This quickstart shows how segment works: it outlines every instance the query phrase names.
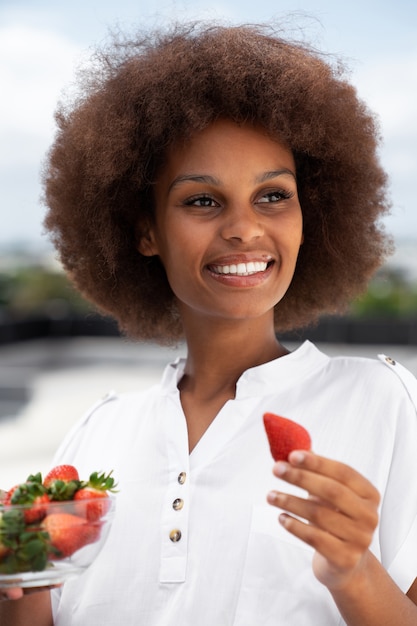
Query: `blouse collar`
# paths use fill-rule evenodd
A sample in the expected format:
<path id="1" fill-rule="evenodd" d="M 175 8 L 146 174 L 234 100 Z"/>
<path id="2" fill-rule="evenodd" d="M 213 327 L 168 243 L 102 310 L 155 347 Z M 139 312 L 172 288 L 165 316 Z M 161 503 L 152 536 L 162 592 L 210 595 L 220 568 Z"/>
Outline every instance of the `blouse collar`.
<path id="1" fill-rule="evenodd" d="M 275 392 L 298 382 L 316 369 L 325 365 L 330 358 L 316 348 L 308 339 L 292 352 L 266 363 L 250 368 L 243 373 L 237 382 L 236 393 L 236 400 Z M 185 357 L 179 357 L 166 367 L 161 382 L 162 394 L 178 393 L 178 384 L 183 375 L 186 361 Z"/>

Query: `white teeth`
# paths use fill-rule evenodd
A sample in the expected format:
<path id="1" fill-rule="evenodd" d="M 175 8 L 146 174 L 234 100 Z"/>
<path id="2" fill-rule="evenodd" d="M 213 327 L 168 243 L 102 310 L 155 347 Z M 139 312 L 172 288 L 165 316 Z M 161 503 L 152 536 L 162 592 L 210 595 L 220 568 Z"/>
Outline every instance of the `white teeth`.
<path id="1" fill-rule="evenodd" d="M 218 265 L 211 267 L 215 272 L 221 274 L 229 274 L 241 276 L 245 276 L 259 272 L 265 271 L 267 267 L 267 262 L 250 262 L 246 263 L 240 263 L 236 265 Z"/>

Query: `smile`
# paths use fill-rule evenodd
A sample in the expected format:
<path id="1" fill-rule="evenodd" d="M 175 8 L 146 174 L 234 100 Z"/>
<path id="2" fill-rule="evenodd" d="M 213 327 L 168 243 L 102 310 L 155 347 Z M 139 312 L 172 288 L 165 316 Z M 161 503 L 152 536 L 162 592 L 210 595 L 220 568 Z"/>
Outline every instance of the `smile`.
<path id="1" fill-rule="evenodd" d="M 210 267 L 211 271 L 218 274 L 222 274 L 240 276 L 248 276 L 260 272 L 264 272 L 268 266 L 267 262 L 258 261 L 254 262 L 242 263 L 227 265 L 215 265 Z"/>

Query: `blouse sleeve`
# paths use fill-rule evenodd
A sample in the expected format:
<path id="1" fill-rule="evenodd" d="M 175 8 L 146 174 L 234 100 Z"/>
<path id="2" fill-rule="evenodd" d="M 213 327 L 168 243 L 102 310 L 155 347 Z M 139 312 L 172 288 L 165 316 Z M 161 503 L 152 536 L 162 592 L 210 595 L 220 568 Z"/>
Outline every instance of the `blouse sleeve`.
<path id="1" fill-rule="evenodd" d="M 382 500 L 381 507 L 380 540 L 382 561 L 385 567 L 398 586 L 406 593 L 417 577 L 417 380 L 410 371 L 394 360 L 384 355 L 378 356 L 399 378 L 403 387 L 401 397 L 398 398 L 398 418 L 391 462 L 386 490 Z"/>

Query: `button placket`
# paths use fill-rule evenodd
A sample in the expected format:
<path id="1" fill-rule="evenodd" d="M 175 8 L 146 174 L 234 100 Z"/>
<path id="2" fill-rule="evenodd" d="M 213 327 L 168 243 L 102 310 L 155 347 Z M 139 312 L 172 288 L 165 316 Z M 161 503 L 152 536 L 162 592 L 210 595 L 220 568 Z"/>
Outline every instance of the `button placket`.
<path id="1" fill-rule="evenodd" d="M 170 483 L 167 489 L 163 511 L 161 559 L 160 582 L 183 582 L 185 579 L 187 555 L 188 513 L 188 497 L 189 487 L 188 472 L 181 472 L 186 476 L 186 480 L 179 482 L 178 477 L 180 473 L 172 473 Z"/>
<path id="2" fill-rule="evenodd" d="M 179 401 L 178 394 L 169 398 L 169 403 L 165 409 L 165 414 L 170 417 L 166 422 L 166 445 L 168 475 L 161 512 L 161 548 L 160 579 L 161 583 L 185 582 L 188 542 L 188 497 L 190 480 L 189 467 L 189 459 L 188 436 L 185 419 Z"/>
<path id="3" fill-rule="evenodd" d="M 180 528 L 174 528 L 170 531 L 169 536 L 170 540 L 174 543 L 176 543 L 180 541 L 182 537 L 182 533 Z M 184 506 L 184 502 L 183 498 L 178 497 L 173 500 L 172 505 L 172 509 L 178 513 L 182 510 Z M 187 476 L 186 472 L 182 471 L 178 475 L 177 481 L 181 488 L 183 487 L 186 481 Z"/>

